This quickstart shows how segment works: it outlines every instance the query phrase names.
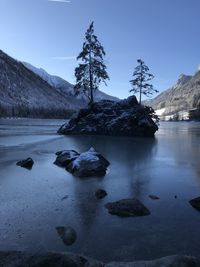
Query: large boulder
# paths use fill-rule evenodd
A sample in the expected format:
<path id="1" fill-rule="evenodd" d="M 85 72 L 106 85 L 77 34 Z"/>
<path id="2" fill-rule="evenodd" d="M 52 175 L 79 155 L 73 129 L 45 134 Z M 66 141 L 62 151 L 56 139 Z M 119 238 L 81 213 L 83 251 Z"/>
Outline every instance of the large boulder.
<path id="1" fill-rule="evenodd" d="M 157 125 L 152 118 L 153 116 L 154 118 L 153 111 L 150 107 L 146 107 L 138 104 L 137 100 L 135 96 L 132 96 L 127 99 L 119 101 L 102 100 L 102 101 L 92 104 L 89 108 L 81 109 L 77 115 L 66 123 L 67 124 L 62 125 L 58 131 L 58 133 L 63 134 L 89 134 L 104 135 L 127 136 L 131 136 L 152 137 L 158 129 Z"/>
<path id="2" fill-rule="evenodd" d="M 54 162 L 55 164 L 66 168 L 66 170 L 73 174 L 74 176 L 81 177 L 102 176 L 106 174 L 107 167 L 108 167 L 110 163 L 99 153 L 93 148 L 90 148 L 89 150 L 85 152 L 80 154 L 77 152 L 73 150 L 69 150 L 61 151 L 56 153 L 57 155 L 56 161 Z"/>
<path id="3" fill-rule="evenodd" d="M 124 199 L 114 202 L 108 203 L 104 206 L 109 210 L 107 211 L 111 214 L 120 216 L 125 217 L 134 216 L 132 217 L 138 216 L 142 216 L 149 215 L 150 213 L 150 212 L 143 204 L 143 203 L 136 199 Z"/>

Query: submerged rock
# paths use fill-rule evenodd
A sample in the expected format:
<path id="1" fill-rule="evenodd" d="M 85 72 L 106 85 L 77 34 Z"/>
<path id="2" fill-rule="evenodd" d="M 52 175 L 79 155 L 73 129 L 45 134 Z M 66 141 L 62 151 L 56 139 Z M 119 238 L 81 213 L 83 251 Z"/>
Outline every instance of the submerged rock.
<path id="1" fill-rule="evenodd" d="M 30 158 L 28 158 L 24 160 L 19 161 L 15 164 L 18 166 L 31 170 L 34 163 L 33 159 L 29 157 Z"/>
<path id="2" fill-rule="evenodd" d="M 154 200 L 159 200 L 161 198 L 155 195 L 149 195 L 149 199 L 150 198 Z"/>
<path id="3" fill-rule="evenodd" d="M 77 116 L 73 118 L 67 123 L 62 126 L 58 131 L 58 133 L 63 134 L 87 134 L 106 135 L 129 136 L 133 136 L 152 137 L 158 129 L 158 127 L 152 119 L 153 109 L 145 106 L 139 105 L 135 96 L 132 96 L 127 99 L 116 102 L 116 101 L 105 100 L 95 103 L 93 103 L 90 107 L 80 110 Z"/>
<path id="4" fill-rule="evenodd" d="M 70 253 L 54 253 L 50 252 L 38 253 L 25 252 L 15 251 L 0 251 L 0 266 L 3 267 L 48 267 L 200 267 L 200 261 L 196 257 L 188 256 L 181 256 L 177 255 L 169 256 L 149 261 L 120 262 L 113 262 L 105 264 L 105 263 L 97 261 L 87 257 Z"/>
<path id="5" fill-rule="evenodd" d="M 62 226 L 60 226 L 56 227 L 56 229 L 58 234 L 61 238 L 64 244 L 68 246 L 72 245 L 76 240 L 77 239 L 77 235 L 75 230 L 71 227 L 70 226 L 66 227 Z"/>
<path id="6" fill-rule="evenodd" d="M 150 212 L 143 204 L 143 203 L 136 199 L 123 199 L 115 202 L 109 203 L 108 202 L 105 206 L 108 210 L 110 214 L 116 215 L 124 217 L 133 216 L 142 216 L 149 215 L 150 213 Z"/>
<path id="7" fill-rule="evenodd" d="M 60 199 L 63 200 L 61 201 L 68 199 L 68 197 L 70 196 L 66 195 Z"/>
<path id="8" fill-rule="evenodd" d="M 95 193 L 95 196 L 99 199 L 101 199 L 107 196 L 107 192 L 106 191 L 102 189 L 98 189 Z"/>
<path id="9" fill-rule="evenodd" d="M 108 167 L 110 163 L 99 153 L 93 148 L 90 148 L 89 150 L 85 152 L 80 154 L 77 152 L 73 150 L 69 150 L 60 152 L 57 153 L 57 157 L 55 162 L 53 163 L 56 163 L 54 164 L 67 168 L 65 169 L 74 175 L 74 176 L 81 177 L 102 176 L 106 174 L 107 167 Z"/>
<path id="10" fill-rule="evenodd" d="M 192 206 L 193 207 L 199 211 L 200 211 L 200 197 L 196 197 L 198 198 L 195 198 L 189 201 L 189 202 Z"/>

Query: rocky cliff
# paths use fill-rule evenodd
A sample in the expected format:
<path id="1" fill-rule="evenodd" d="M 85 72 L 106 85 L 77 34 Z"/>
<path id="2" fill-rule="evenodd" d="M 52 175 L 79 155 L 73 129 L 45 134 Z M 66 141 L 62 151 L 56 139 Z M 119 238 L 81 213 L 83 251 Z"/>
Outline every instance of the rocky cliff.
<path id="1" fill-rule="evenodd" d="M 193 76 L 181 75 L 180 76 L 176 84 L 167 90 L 163 92 L 153 99 L 145 102 L 145 104 L 152 106 L 155 110 L 160 111 L 160 115 L 166 116 L 167 115 L 173 115 L 177 113 L 178 112 L 187 112 L 191 109 L 194 109 L 200 107 L 200 71 L 197 71 Z"/>

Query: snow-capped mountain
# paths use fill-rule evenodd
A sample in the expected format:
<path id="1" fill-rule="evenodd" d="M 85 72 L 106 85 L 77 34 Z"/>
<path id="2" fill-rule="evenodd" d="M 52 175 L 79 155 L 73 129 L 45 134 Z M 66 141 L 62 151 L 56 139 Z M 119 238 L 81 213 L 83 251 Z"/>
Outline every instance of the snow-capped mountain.
<path id="1" fill-rule="evenodd" d="M 168 116 L 173 115 L 179 113 L 179 115 L 188 113 L 188 111 L 192 109 L 199 108 L 200 106 L 200 71 L 198 70 L 193 76 L 183 75 L 185 74 L 180 75 L 175 85 L 163 92 L 153 99 L 151 100 L 145 101 L 145 104 L 151 106 L 156 110 L 158 115 L 164 116 Z"/>
<path id="2" fill-rule="evenodd" d="M 74 95 L 73 85 L 59 77 L 48 74 L 45 70 L 36 68 L 30 64 L 21 62 L 12 58 L 2 51 L 0 49 L 0 117 L 5 116 L 9 116 L 52 117 L 65 117 L 73 111 L 76 111 L 88 104 L 85 97 L 81 94 L 77 99 Z M 97 90 L 97 100 L 102 99 L 116 99 Z"/>
<path id="3" fill-rule="evenodd" d="M 67 91 L 72 91 L 73 87 L 73 85 L 63 79 L 62 78 L 55 75 L 51 75 L 44 70 L 45 69 L 39 68 L 38 68 L 34 66 L 29 63 L 25 62 L 22 62 L 24 65 L 26 67 L 33 72 L 39 76 L 49 84 L 53 87 L 57 88 L 61 87 L 65 87 Z"/>
<path id="4" fill-rule="evenodd" d="M 48 83 L 39 76 L 27 68 L 20 62 L 12 58 L 0 50 L 0 116 L 44 116 L 55 117 L 60 115 L 65 116 L 69 110 L 76 110 L 80 108 L 80 101 L 63 93 L 58 91 Z"/>
<path id="5" fill-rule="evenodd" d="M 77 97 L 75 98 L 82 101 L 86 104 L 88 101 L 88 100 L 83 93 L 77 96 L 74 96 L 74 87 L 72 84 L 58 76 L 52 75 L 48 73 L 43 69 L 42 68 L 38 68 L 28 63 L 24 62 L 22 63 L 29 69 L 38 75 L 49 84 L 57 90 L 67 95 L 67 96 L 71 95 L 69 96 Z M 115 97 L 109 95 L 99 90 L 97 90 L 94 92 L 95 100 L 98 101 L 103 99 L 119 101 L 119 99 Z"/>

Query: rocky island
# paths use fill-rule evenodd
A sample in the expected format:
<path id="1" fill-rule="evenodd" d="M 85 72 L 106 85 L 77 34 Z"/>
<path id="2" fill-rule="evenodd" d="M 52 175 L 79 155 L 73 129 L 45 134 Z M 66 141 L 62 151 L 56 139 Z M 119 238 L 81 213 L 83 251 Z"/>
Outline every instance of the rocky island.
<path id="1" fill-rule="evenodd" d="M 153 109 L 149 107 L 145 106 L 139 104 L 135 96 L 132 96 L 128 98 L 120 101 L 104 100 L 94 103 L 87 108 L 81 109 L 80 110 L 77 115 L 70 119 L 66 124 L 62 125 L 58 131 L 59 134 L 69 135 L 70 134 L 102 135 L 118 136 L 141 137 L 153 137 L 155 133 L 158 129 L 156 122 L 156 116 Z"/>

